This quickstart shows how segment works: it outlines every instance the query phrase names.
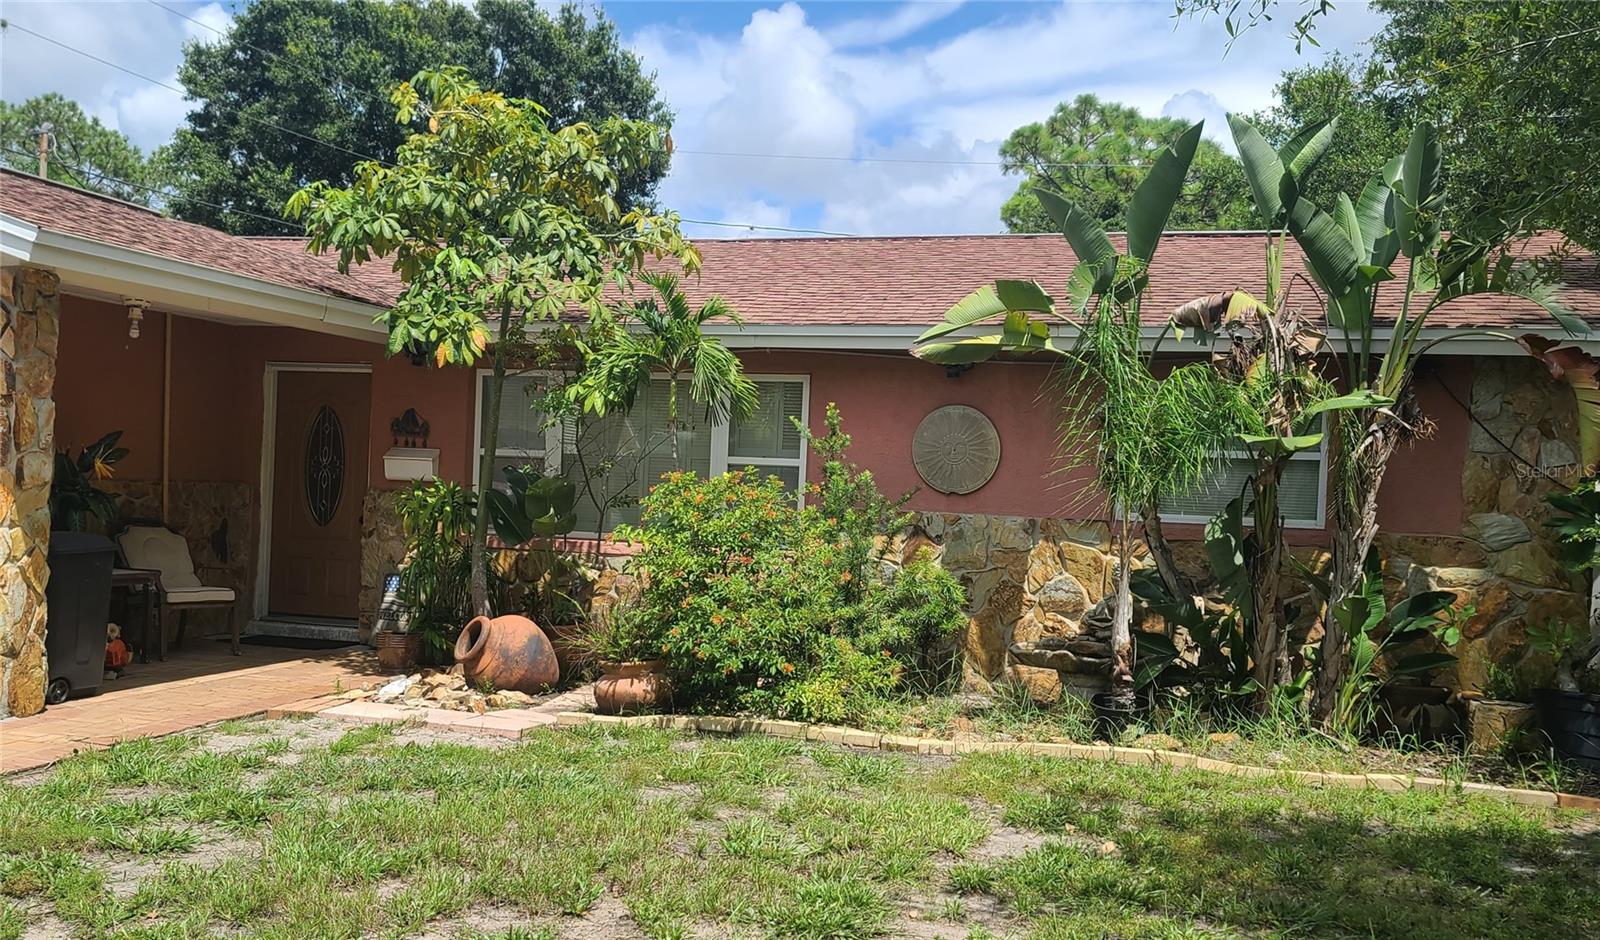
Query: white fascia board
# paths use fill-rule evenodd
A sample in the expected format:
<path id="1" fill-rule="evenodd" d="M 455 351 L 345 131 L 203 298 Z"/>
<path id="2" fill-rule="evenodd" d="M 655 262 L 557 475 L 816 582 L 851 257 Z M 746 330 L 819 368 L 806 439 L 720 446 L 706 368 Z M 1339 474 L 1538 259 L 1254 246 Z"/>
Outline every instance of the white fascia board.
<path id="1" fill-rule="evenodd" d="M 66 288 L 76 287 L 148 300 L 156 310 L 166 309 L 246 321 L 257 324 L 290 327 L 372 341 L 382 341 L 387 331 L 372 320 L 383 308 L 302 288 L 291 287 L 74 235 L 39 229 L 11 216 L 0 214 L 0 234 L 6 257 L 55 270 Z"/>
<path id="2" fill-rule="evenodd" d="M 38 227 L 24 220 L 5 213 L 0 213 L 0 257 L 9 261 L 26 263 L 31 261 L 34 243 L 39 233 Z"/>

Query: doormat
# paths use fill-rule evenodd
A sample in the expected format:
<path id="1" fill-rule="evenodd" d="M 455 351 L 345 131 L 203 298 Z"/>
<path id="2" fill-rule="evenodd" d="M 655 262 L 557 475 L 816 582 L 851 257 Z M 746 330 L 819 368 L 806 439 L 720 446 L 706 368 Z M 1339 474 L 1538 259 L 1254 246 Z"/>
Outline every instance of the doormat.
<path id="1" fill-rule="evenodd" d="M 281 636 L 259 634 L 241 637 L 241 644 L 248 645 L 301 650 L 331 650 L 348 648 L 362 645 L 351 641 L 307 637 Z M 222 637 L 218 642 L 229 642 L 228 638 Z"/>

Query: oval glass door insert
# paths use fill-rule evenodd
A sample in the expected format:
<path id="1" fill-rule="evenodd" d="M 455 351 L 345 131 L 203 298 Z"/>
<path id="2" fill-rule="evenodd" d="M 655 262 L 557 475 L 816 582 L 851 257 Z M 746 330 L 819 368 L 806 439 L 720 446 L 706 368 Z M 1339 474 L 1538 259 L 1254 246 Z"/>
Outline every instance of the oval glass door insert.
<path id="1" fill-rule="evenodd" d="M 310 516 L 318 526 L 328 526 L 335 516 L 342 494 L 345 460 L 345 442 L 341 422 L 336 412 L 329 405 L 323 405 L 314 416 L 309 427 L 304 468 L 306 501 Z"/>

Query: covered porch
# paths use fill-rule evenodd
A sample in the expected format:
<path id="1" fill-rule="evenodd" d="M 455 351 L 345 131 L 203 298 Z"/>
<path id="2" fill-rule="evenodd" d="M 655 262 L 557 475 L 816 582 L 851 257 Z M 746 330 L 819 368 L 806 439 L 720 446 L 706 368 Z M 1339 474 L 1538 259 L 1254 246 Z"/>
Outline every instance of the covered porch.
<path id="1" fill-rule="evenodd" d="M 112 431 L 126 454 L 107 477 L 86 480 L 114 500 L 114 509 L 73 526 L 115 539 L 130 526 L 169 532 L 197 604 L 157 604 L 160 623 L 147 625 L 146 591 L 124 585 L 114 590 L 107 618 L 141 654 L 100 696 L 165 682 L 183 690 L 185 707 L 202 707 L 215 687 L 191 680 L 237 672 L 240 664 L 312 661 L 305 650 L 246 646 L 237 662 L 213 638 L 231 633 L 280 633 L 359 642 L 370 628 L 384 575 L 397 564 L 391 494 L 407 484 L 384 474 L 384 454 L 394 443 L 393 423 L 410 409 L 428 419 L 440 476 L 465 477 L 472 438 L 472 374 L 465 370 L 429 370 L 385 355 L 383 326 L 373 322 L 393 293 L 392 278 L 375 269 L 362 279 L 337 273 L 331 258 L 309 256 L 297 240 L 242 238 L 172 220 L 127 204 L 6 171 L 0 199 L 6 302 L 0 337 L 6 356 L 0 490 L 0 718 L 38 713 L 54 671 L 47 663 L 51 531 L 64 526 L 49 507 L 57 451 L 72 456 Z M 128 557 L 124 545 L 117 566 L 158 568 Z M 163 584 L 159 600 L 174 601 L 172 584 Z"/>

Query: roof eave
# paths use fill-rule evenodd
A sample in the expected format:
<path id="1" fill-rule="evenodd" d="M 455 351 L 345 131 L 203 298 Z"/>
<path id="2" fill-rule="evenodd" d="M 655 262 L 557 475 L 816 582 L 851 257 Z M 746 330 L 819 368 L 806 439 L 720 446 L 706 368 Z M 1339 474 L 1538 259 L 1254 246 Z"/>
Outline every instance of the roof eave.
<path id="1" fill-rule="evenodd" d="M 60 276 L 63 287 L 136 297 L 148 301 L 158 309 L 230 319 L 261 325 L 284 326 L 365 340 L 382 340 L 386 330 L 373 320 L 385 307 L 245 276 L 194 263 L 40 227 L 8 213 L 0 212 L 0 257 L 52 269 Z"/>
<path id="2" fill-rule="evenodd" d="M 848 349 L 905 351 L 916 344 L 917 337 L 927 329 L 927 325 L 768 325 L 749 323 L 742 328 L 732 324 L 707 324 L 704 329 L 731 349 Z M 1505 337 L 1535 334 L 1600 355 L 1600 332 L 1589 338 L 1575 338 L 1556 326 L 1446 327 L 1423 329 L 1421 342 L 1439 341 L 1428 350 L 1434 355 L 1497 356 L 1521 356 L 1527 353 Z M 1145 326 L 1140 330 L 1147 349 L 1159 341 L 1168 352 L 1203 354 L 1214 347 L 1175 341 L 1170 332 L 1158 326 Z M 1386 350 L 1394 332 L 1390 327 L 1374 331 L 1374 351 Z M 1327 349 L 1341 349 L 1345 339 L 1341 331 L 1329 331 Z M 1074 332 L 1066 326 L 1051 330 L 1056 338 L 1070 338 Z M 952 339 L 981 334 L 982 327 L 956 334 Z"/>

